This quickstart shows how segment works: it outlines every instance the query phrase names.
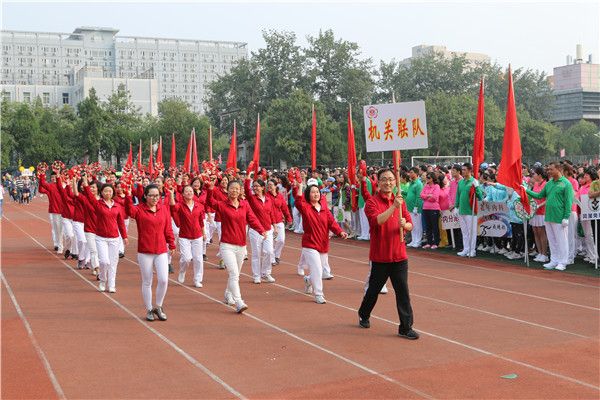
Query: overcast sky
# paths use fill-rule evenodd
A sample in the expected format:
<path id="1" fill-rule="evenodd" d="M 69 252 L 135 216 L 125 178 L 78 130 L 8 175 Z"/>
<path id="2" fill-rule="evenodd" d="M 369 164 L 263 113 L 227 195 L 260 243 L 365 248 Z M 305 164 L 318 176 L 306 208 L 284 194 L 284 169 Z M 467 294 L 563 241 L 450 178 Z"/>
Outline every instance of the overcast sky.
<path id="1" fill-rule="evenodd" d="M 377 66 L 380 61 L 400 60 L 411 56 L 411 47 L 420 44 L 444 45 L 450 50 L 481 52 L 504 66 L 511 62 L 514 68 L 524 67 L 542 70 L 552 75 L 552 67 L 564 65 L 567 55 L 574 55 L 577 42 L 583 45 L 585 59 L 589 53 L 594 53 L 595 63 L 599 63 L 600 11 L 599 1 L 562 2 L 554 1 L 495 1 L 469 2 L 465 1 L 409 2 L 296 2 L 224 2 L 214 3 L 194 1 L 176 3 L 156 2 L 29 2 L 4 0 L 2 6 L 2 29 L 60 32 L 70 32 L 78 26 L 101 26 L 119 29 L 119 35 L 238 41 L 247 42 L 251 52 L 265 45 L 260 32 L 265 29 L 289 30 L 296 33 L 301 44 L 306 44 L 306 35 L 317 35 L 320 29 L 332 29 L 337 37 L 358 43 L 365 57 L 371 57 Z"/>

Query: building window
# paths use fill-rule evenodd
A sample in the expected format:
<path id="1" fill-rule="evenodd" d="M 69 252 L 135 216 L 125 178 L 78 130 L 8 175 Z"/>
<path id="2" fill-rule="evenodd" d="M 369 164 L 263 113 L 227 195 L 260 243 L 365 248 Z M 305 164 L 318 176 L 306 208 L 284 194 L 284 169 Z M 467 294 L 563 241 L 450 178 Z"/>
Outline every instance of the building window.
<path id="1" fill-rule="evenodd" d="M 30 103 L 31 101 L 31 93 L 29 92 L 24 92 L 23 95 L 23 101 L 26 103 Z"/>
<path id="2" fill-rule="evenodd" d="M 50 103 L 50 93 L 46 92 L 44 92 L 43 95 L 43 104 L 47 105 L 48 104 Z"/>
<path id="3" fill-rule="evenodd" d="M 62 94 L 63 104 L 69 104 L 69 93 L 64 93 Z"/>

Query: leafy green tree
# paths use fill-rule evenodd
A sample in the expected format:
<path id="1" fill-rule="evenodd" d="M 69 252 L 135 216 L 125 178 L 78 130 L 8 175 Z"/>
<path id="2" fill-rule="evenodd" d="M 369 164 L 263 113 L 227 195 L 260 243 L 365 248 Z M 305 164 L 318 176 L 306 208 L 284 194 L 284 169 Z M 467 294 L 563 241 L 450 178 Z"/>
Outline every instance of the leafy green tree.
<path id="1" fill-rule="evenodd" d="M 80 102 L 77 106 L 78 114 L 80 119 L 77 129 L 80 134 L 78 144 L 84 151 L 83 156 L 90 162 L 97 161 L 100 152 L 106 120 L 106 116 L 97 96 L 94 88 L 91 88 L 88 97 Z"/>
<path id="2" fill-rule="evenodd" d="M 131 96 L 123 84 L 120 84 L 117 89 L 107 100 L 102 106 L 105 116 L 105 123 L 101 143 L 101 153 L 104 158 L 109 159 L 115 155 L 117 164 L 121 166 L 123 157 L 127 157 L 129 150 L 129 144 L 137 141 L 139 134 L 139 130 L 141 123 L 141 116 L 138 107 L 131 102 Z"/>

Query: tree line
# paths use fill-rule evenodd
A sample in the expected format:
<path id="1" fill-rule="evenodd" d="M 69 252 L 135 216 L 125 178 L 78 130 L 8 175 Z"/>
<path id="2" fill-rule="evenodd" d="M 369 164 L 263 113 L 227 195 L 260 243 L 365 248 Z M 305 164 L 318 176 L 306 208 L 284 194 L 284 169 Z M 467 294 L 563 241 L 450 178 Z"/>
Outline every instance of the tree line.
<path id="1" fill-rule="evenodd" d="M 2 169 L 18 164 L 33 165 L 40 161 L 57 159 L 77 161 L 116 158 L 117 163 L 123 163 L 132 142 L 136 150 L 140 140 L 144 142 L 143 155 L 148 157 L 148 139 L 163 136 L 163 154 L 169 155 L 171 133 L 176 135 L 178 159 L 183 158 L 190 131 L 196 128 L 199 158 L 206 159 L 208 126 L 213 125 L 213 154 L 226 158 L 234 119 L 237 124 L 239 143 L 246 141 L 253 147 L 257 115 L 261 113 L 261 164 L 277 166 L 281 159 L 292 165 L 308 165 L 310 156 L 311 106 L 315 106 L 318 124 L 317 144 L 319 164 L 345 164 L 348 107 L 352 104 L 357 153 L 365 159 L 380 160 L 381 154 L 366 154 L 361 107 L 367 104 L 422 100 L 426 102 L 429 149 L 402 152 L 403 156 L 420 155 L 471 155 L 479 81 L 485 76 L 486 160 L 497 162 L 501 154 L 507 90 L 507 77 L 505 68 L 495 63 L 473 63 L 460 56 L 449 58 L 434 54 L 412 59 L 410 65 L 393 60 L 376 65 L 372 59 L 363 57 L 356 43 L 337 38 L 330 29 L 307 37 L 307 45 L 302 48 L 293 32 L 263 31 L 265 45 L 210 84 L 205 98 L 206 112 L 203 116 L 192 112 L 188 104 L 179 99 L 165 99 L 159 103 L 158 116 L 141 115 L 133 104 L 127 91 L 122 86 L 105 101 L 100 101 L 94 91 L 74 109 L 68 106 L 57 108 L 44 107 L 38 98 L 33 104 L 2 102 Z M 594 153 L 600 143 L 595 124 L 582 121 L 565 130 L 550 123 L 554 100 L 547 78 L 543 72 L 518 67 L 513 73 L 515 92 L 524 159 L 532 161 L 556 156 L 563 147 L 568 155 Z"/>

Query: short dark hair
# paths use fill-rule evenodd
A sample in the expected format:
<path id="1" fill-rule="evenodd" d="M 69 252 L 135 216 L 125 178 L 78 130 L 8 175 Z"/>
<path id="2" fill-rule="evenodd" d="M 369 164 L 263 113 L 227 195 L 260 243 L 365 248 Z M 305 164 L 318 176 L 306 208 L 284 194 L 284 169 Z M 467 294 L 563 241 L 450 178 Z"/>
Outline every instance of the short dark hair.
<path id="1" fill-rule="evenodd" d="M 304 192 L 304 198 L 307 203 L 310 203 L 310 193 L 312 188 L 314 187 L 318 189 L 319 189 L 317 185 L 308 185 Z M 319 191 L 319 196 L 320 194 L 320 189 Z M 320 201 L 320 198 L 319 199 Z"/>
<path id="2" fill-rule="evenodd" d="M 461 168 L 464 167 L 468 169 L 470 171 L 472 171 L 473 167 L 471 163 L 467 162 L 463 164 Z"/>
<path id="3" fill-rule="evenodd" d="M 417 166 L 410 168 L 409 172 L 410 171 L 411 171 L 417 174 L 421 173 L 420 172 L 420 171 L 419 167 L 415 167 Z"/>
<path id="4" fill-rule="evenodd" d="M 155 189 L 158 191 L 160 190 L 156 184 L 150 184 L 145 187 L 144 188 L 143 195 L 141 201 L 145 203 L 147 200 L 147 196 L 149 192 L 151 189 Z"/>
<path id="5" fill-rule="evenodd" d="M 100 188 L 99 193 L 102 193 L 105 188 L 107 187 L 111 188 L 113 193 L 113 198 L 115 194 L 115 190 L 112 184 L 108 183 L 103 183 Z"/>
<path id="6" fill-rule="evenodd" d="M 381 179 L 381 175 L 386 172 L 390 172 L 395 175 L 393 170 L 389 168 L 383 168 L 379 170 L 378 169 L 377 175 L 377 179 L 379 180 Z"/>
<path id="7" fill-rule="evenodd" d="M 239 180 L 235 179 L 231 179 L 228 181 L 227 190 L 229 190 L 230 186 L 233 184 L 237 184 L 241 186 L 241 182 L 240 184 Z"/>
<path id="8" fill-rule="evenodd" d="M 451 168 L 459 172 L 461 171 L 462 167 L 460 164 L 456 163 L 454 164 L 453 164 Z"/>

